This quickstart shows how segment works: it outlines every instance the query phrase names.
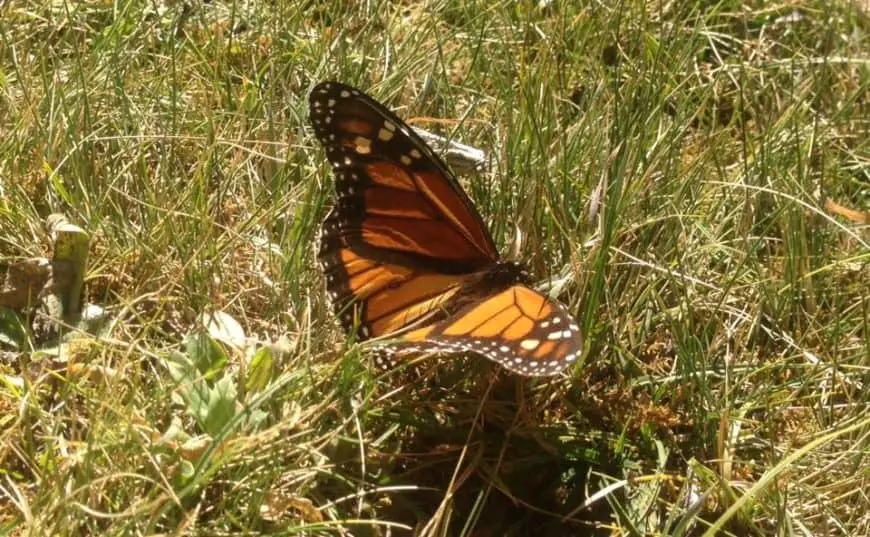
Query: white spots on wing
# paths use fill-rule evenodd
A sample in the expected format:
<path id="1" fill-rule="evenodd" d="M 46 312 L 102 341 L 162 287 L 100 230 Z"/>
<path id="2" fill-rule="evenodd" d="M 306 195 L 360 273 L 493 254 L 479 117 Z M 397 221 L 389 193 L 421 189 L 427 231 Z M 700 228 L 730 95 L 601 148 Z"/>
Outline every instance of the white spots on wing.
<path id="1" fill-rule="evenodd" d="M 331 98 L 327 102 L 327 107 L 330 108 L 334 108 L 335 104 L 336 104 L 336 100 Z"/>
<path id="2" fill-rule="evenodd" d="M 560 330 L 556 330 L 548 334 L 547 339 L 568 339 L 573 337 L 579 334 L 579 326 L 575 323 L 570 321 L 567 327 Z M 554 322 L 561 319 L 557 318 L 554 318 Z"/>
<path id="3" fill-rule="evenodd" d="M 544 321 L 539 324 L 539 326 L 540 328 L 545 329 L 549 327 L 550 325 L 550 321 Z"/>
<path id="4" fill-rule="evenodd" d="M 378 133 L 378 139 L 385 142 L 389 141 L 393 136 L 393 131 L 389 130 L 385 128 L 381 128 Z"/>
<path id="5" fill-rule="evenodd" d="M 400 158 L 400 160 L 404 165 L 408 166 L 410 165 L 412 161 L 411 158 L 406 155 L 402 155 Z"/>
<path id="6" fill-rule="evenodd" d="M 353 164 L 353 160 L 348 156 L 345 156 L 344 160 L 344 164 L 347 166 L 351 166 Z"/>
<path id="7" fill-rule="evenodd" d="M 419 150 L 415 148 L 410 151 L 410 156 L 415 159 L 419 159 L 423 156 L 422 155 Z"/>
<path id="8" fill-rule="evenodd" d="M 561 318 L 559 317 L 555 317 L 552 319 L 552 323 L 554 324 L 558 324 L 561 322 Z"/>
<path id="9" fill-rule="evenodd" d="M 390 121 L 389 120 L 385 120 L 383 125 L 384 129 L 385 129 L 390 132 L 395 132 L 396 128 L 396 125 Z"/>
<path id="10" fill-rule="evenodd" d="M 350 92 L 346 90 L 342 90 L 340 93 L 340 95 L 342 98 L 346 98 L 350 97 Z"/>
<path id="11" fill-rule="evenodd" d="M 536 349 L 540 343 L 540 340 L 534 339 L 525 339 L 520 342 L 520 347 L 525 350 L 530 351 Z"/>
<path id="12" fill-rule="evenodd" d="M 528 356 L 518 355 L 511 346 L 502 344 L 494 345 L 494 340 L 487 338 L 477 338 L 473 339 L 461 337 L 451 338 L 437 337 L 426 340 L 417 345 L 405 345 L 394 351 L 403 355 L 409 353 L 426 353 L 443 354 L 472 353 L 480 355 L 498 363 L 512 372 L 525 376 L 552 376 L 560 373 L 577 358 L 577 352 L 564 356 L 557 356 L 532 359 Z M 535 339 L 527 339 L 519 342 L 519 348 L 525 351 L 531 351 L 540 346 L 541 340 Z M 360 327 L 360 333 L 365 337 L 366 332 Z M 564 331 L 559 331 L 560 338 Z M 389 364 L 394 366 L 394 361 Z"/>
<path id="13" fill-rule="evenodd" d="M 362 154 L 370 154 L 372 141 L 368 138 L 363 136 L 357 136 L 354 141 L 355 149 L 357 153 Z"/>

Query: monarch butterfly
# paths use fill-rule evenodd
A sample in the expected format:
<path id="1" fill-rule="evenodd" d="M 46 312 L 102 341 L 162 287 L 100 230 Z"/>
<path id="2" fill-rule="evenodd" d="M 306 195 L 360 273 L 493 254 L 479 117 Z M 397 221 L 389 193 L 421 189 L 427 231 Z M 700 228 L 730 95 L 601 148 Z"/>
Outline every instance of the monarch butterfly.
<path id="1" fill-rule="evenodd" d="M 566 308 L 528 287 L 530 275 L 516 262 L 501 260 L 483 220 L 453 174 L 436 154 L 405 123 L 384 106 L 356 88 L 332 81 L 319 83 L 309 95 L 310 120 L 335 174 L 335 203 L 322 224 L 318 259 L 325 276 L 328 295 L 345 331 L 352 332 L 356 326 L 359 339 L 394 335 L 399 338 L 388 345 L 391 351 L 401 354 L 420 351 L 467 352 L 484 356 L 521 375 L 554 375 L 562 371 L 582 354 L 582 341 L 579 327 Z"/>

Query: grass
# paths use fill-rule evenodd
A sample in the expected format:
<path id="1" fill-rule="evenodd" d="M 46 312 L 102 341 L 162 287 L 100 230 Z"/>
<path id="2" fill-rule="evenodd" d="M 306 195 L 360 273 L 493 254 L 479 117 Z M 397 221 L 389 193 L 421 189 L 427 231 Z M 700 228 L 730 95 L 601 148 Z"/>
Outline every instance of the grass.
<path id="1" fill-rule="evenodd" d="M 50 254 L 44 218 L 59 211 L 92 234 L 86 298 L 106 308 L 110 320 L 95 337 L 72 330 L 61 352 L 33 336 L 4 343 L 0 374 L 0 532 L 13 535 L 400 535 L 870 535 L 868 455 L 870 352 L 870 237 L 867 226 L 826 210 L 826 199 L 865 214 L 870 206 L 870 110 L 866 4 L 809 1 L 664 3 L 472 2 L 444 0 L 419 3 L 356 2 L 19 2 L 0 5 L 0 255 L 5 261 Z M 365 347 L 350 343 L 332 322 L 312 244 L 330 197 L 331 173 L 307 123 L 307 91 L 328 77 L 360 86 L 418 125 L 488 150 L 488 170 L 461 178 L 504 253 L 514 251 L 577 314 L 589 347 L 583 365 L 554 380 L 528 380 L 503 373 L 487 362 L 456 357 L 423 360 L 384 374 L 372 369 Z M 203 312 L 223 312 L 237 321 L 247 340 L 233 345 L 229 327 L 203 337 Z"/>

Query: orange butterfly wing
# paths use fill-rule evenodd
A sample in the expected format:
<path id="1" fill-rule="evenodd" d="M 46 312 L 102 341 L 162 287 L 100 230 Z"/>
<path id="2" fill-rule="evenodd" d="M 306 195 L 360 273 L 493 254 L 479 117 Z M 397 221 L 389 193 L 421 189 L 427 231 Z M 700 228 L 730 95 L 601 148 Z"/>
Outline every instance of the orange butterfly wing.
<path id="1" fill-rule="evenodd" d="M 515 285 L 499 293 L 466 306 L 445 320 L 403 334 L 396 349 L 400 352 L 445 351 L 472 352 L 486 357 L 519 374 L 544 376 L 558 374 L 577 360 L 583 352 L 581 333 L 576 322 L 564 306 L 523 285 Z"/>

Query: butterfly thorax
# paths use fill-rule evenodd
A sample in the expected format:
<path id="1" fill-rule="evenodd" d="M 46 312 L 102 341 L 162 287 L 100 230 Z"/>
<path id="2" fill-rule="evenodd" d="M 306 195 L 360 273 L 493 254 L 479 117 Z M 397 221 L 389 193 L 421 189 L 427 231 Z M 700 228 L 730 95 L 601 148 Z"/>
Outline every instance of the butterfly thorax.
<path id="1" fill-rule="evenodd" d="M 498 261 L 485 270 L 477 273 L 469 285 L 466 286 L 467 291 L 462 293 L 465 296 L 473 296 L 488 295 L 498 292 L 516 284 L 527 284 L 531 283 L 531 277 L 525 267 L 520 263 L 513 261 Z"/>

